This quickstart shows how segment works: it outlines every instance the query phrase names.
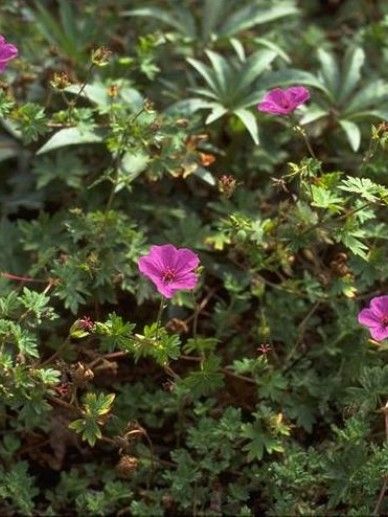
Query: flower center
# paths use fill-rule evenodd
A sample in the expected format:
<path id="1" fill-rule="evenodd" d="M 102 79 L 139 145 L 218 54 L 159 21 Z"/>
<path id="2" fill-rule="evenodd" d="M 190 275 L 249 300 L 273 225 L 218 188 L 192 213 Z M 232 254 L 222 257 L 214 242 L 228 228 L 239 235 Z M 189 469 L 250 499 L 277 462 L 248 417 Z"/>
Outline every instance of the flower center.
<path id="1" fill-rule="evenodd" d="M 290 99 L 289 99 L 285 96 L 283 96 L 280 101 L 280 106 L 283 108 L 287 109 L 289 108 L 291 103 L 290 104 Z"/>
<path id="2" fill-rule="evenodd" d="M 171 268 L 168 268 L 164 271 L 163 276 L 163 282 L 168 283 L 174 280 L 176 276 L 176 272 Z"/>
<path id="3" fill-rule="evenodd" d="M 384 314 L 381 320 L 382 326 L 384 327 L 388 327 L 388 314 Z"/>

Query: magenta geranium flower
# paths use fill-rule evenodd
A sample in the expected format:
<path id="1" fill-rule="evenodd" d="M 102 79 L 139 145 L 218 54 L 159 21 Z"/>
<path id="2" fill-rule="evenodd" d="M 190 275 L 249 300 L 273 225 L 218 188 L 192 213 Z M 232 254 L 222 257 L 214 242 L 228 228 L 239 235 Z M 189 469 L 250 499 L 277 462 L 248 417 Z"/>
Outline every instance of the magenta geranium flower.
<path id="1" fill-rule="evenodd" d="M 267 92 L 262 101 L 258 104 L 257 108 L 259 111 L 285 116 L 295 111 L 295 109 L 309 100 L 310 96 L 308 89 L 302 86 L 297 86 L 284 89 L 276 88 Z"/>
<path id="2" fill-rule="evenodd" d="M 7 42 L 5 38 L 0 34 L 0 74 L 4 71 L 9 61 L 10 61 L 18 56 L 18 49 L 12 44 Z"/>
<path id="3" fill-rule="evenodd" d="M 194 271 L 199 264 L 199 258 L 192 250 L 185 248 L 178 249 L 170 244 L 156 246 L 151 246 L 149 253 L 138 260 L 138 266 L 141 273 L 153 282 L 160 293 L 167 298 L 171 298 L 177 291 L 182 290 L 192 289 L 196 286 L 198 278 Z"/>
<path id="4" fill-rule="evenodd" d="M 362 325 L 368 328 L 373 339 L 377 341 L 381 341 L 388 338 L 388 295 L 384 295 L 382 296 L 376 297 L 371 300 L 369 308 L 366 308 L 360 311 L 358 315 L 358 322 Z"/>

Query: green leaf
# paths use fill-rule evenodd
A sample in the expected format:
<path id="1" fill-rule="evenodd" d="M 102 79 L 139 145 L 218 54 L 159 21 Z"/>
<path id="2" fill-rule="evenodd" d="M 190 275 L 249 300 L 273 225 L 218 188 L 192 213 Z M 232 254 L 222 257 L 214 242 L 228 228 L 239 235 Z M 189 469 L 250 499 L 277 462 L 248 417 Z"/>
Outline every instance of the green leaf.
<path id="1" fill-rule="evenodd" d="M 179 383 L 186 388 L 190 392 L 193 397 L 199 397 L 203 395 L 208 395 L 223 386 L 223 374 L 219 371 L 220 363 L 220 358 L 212 354 L 210 354 L 208 358 L 203 361 L 200 366 L 200 370 L 190 372 L 190 374 Z"/>
<path id="2" fill-rule="evenodd" d="M 321 68 L 320 72 L 330 94 L 331 99 L 335 100 L 339 88 L 340 78 L 340 74 L 337 62 L 334 56 L 330 53 L 323 49 L 318 49 L 318 58 L 321 64 Z"/>
<path id="3" fill-rule="evenodd" d="M 69 428 L 82 435 L 82 440 L 83 440 L 88 442 L 91 447 L 95 446 L 96 441 L 102 437 L 102 433 L 96 421 L 91 419 L 79 419 L 74 421 L 69 424 Z"/>
<path id="4" fill-rule="evenodd" d="M 101 108 L 107 108 L 112 105 L 112 100 L 108 93 L 108 85 L 104 84 L 101 82 L 95 82 L 84 86 L 81 84 L 73 84 L 65 88 L 65 91 L 87 99 Z M 132 111 L 138 111 L 144 104 L 144 99 L 136 89 L 126 86 L 119 85 L 118 96 L 119 99 L 124 101 L 132 107 Z M 81 95 L 79 93 L 82 87 Z"/>
<path id="5" fill-rule="evenodd" d="M 176 29 L 184 34 L 186 32 L 186 28 L 182 21 L 176 18 L 173 13 L 170 13 L 166 10 L 155 7 L 146 7 L 142 8 L 134 9 L 126 11 L 121 12 L 121 16 L 136 17 L 147 17 L 154 18 Z"/>
<path id="6" fill-rule="evenodd" d="M 192 58 L 187 58 L 187 62 L 194 68 L 197 70 L 197 71 L 203 78 L 211 89 L 219 95 L 221 93 L 219 90 L 218 83 L 215 78 L 214 74 L 210 68 L 202 63 L 202 62 Z"/>
<path id="7" fill-rule="evenodd" d="M 220 118 L 229 111 L 220 104 L 216 103 L 210 103 L 209 105 L 214 105 L 211 112 L 207 117 L 205 121 L 206 124 L 210 124 Z"/>
<path id="8" fill-rule="evenodd" d="M 19 512 L 23 515 L 33 515 L 33 510 L 35 509 L 35 505 L 33 499 L 38 495 L 39 491 L 35 485 L 35 478 L 28 473 L 28 466 L 27 462 L 22 462 L 18 461 L 12 465 L 8 472 L 6 472 L 1 469 L 0 474 L 0 495 L 1 499 L 8 499 L 12 501 L 12 505 L 15 511 Z"/>
<path id="9" fill-rule="evenodd" d="M 249 132 L 255 144 L 257 145 L 259 144 L 258 129 L 257 122 L 255 117 L 252 113 L 245 109 L 238 109 L 233 112 L 242 122 Z"/>
<path id="10" fill-rule="evenodd" d="M 300 120 L 300 124 L 305 125 L 316 121 L 328 115 L 328 111 L 325 110 L 317 106 L 311 106 L 307 108 L 307 109 Z"/>
<path id="11" fill-rule="evenodd" d="M 339 187 L 343 191 L 355 193 L 357 194 L 366 200 L 372 202 L 378 201 L 379 195 L 383 195 L 388 193 L 388 189 L 382 185 L 379 185 L 373 182 L 368 178 L 353 177 L 349 176 L 342 181 Z"/>
<path id="12" fill-rule="evenodd" d="M 342 76 L 341 87 L 339 90 L 339 102 L 345 100 L 356 87 L 361 78 L 361 69 L 363 66 L 365 59 L 365 54 L 362 48 L 358 47 L 353 48 L 349 48 L 344 57 L 344 62 L 345 68 Z"/>
<path id="13" fill-rule="evenodd" d="M 214 33 L 216 32 L 216 28 L 219 21 L 223 14 L 223 11 L 225 7 L 225 0 L 205 0 L 202 18 L 202 39 L 205 41 L 209 40 Z"/>
<path id="14" fill-rule="evenodd" d="M 375 105 L 381 107 L 381 103 L 388 100 L 388 83 L 380 78 L 369 82 L 351 97 L 350 101 L 346 104 L 344 113 L 349 113 L 360 112 Z"/>
<path id="15" fill-rule="evenodd" d="M 352 149 L 356 152 L 359 148 L 361 141 L 361 133 L 359 127 L 355 123 L 348 120 L 340 120 L 339 122 L 342 128 L 345 132 L 349 143 Z"/>
<path id="16" fill-rule="evenodd" d="M 199 178 L 203 181 L 209 185 L 214 186 L 216 185 L 216 180 L 212 174 L 207 170 L 202 167 L 197 167 L 197 168 L 193 173 L 193 175 Z"/>
<path id="17" fill-rule="evenodd" d="M 97 131 L 85 130 L 81 130 L 76 127 L 71 128 L 66 128 L 62 129 L 53 135 L 37 152 L 38 155 L 49 152 L 62 147 L 73 145 L 77 145 L 95 143 L 101 143 L 103 140 L 102 136 Z"/>
<path id="18" fill-rule="evenodd" d="M 298 10 L 292 1 L 284 1 L 278 0 L 276 6 L 264 7 L 262 8 L 258 7 L 256 3 L 251 3 L 246 6 L 239 9 L 227 19 L 219 31 L 220 36 L 225 37 L 230 37 L 242 31 L 260 24 L 266 24 L 277 19 L 297 14 Z"/>
<path id="19" fill-rule="evenodd" d="M 343 204 L 343 199 L 334 192 L 336 191 L 331 191 L 325 188 L 314 185 L 312 185 L 311 188 L 313 199 L 312 205 L 320 208 L 324 208 L 336 213 L 340 212 Z"/>
<path id="20" fill-rule="evenodd" d="M 287 68 L 279 71 L 269 72 L 261 82 L 260 87 L 264 89 L 268 89 L 277 86 L 291 86 L 297 84 L 309 86 L 313 87 L 322 91 L 330 97 L 330 92 L 325 84 L 319 78 L 312 74 L 312 73 L 297 69 Z"/>
<path id="21" fill-rule="evenodd" d="M 108 394 L 98 393 L 100 394 L 92 393 L 86 393 L 84 400 L 84 404 L 85 412 L 90 415 L 98 417 L 107 414 L 111 409 L 111 407 L 115 398 L 115 394 Z"/>
<path id="22" fill-rule="evenodd" d="M 241 71 L 239 71 L 239 75 L 237 85 L 237 90 L 240 92 L 252 84 L 252 82 L 256 80 L 259 75 L 269 68 L 269 66 L 274 60 L 277 56 L 276 52 L 272 50 L 261 50 L 256 52 L 247 58 Z"/>
<path id="23" fill-rule="evenodd" d="M 230 38 L 230 40 L 229 40 L 235 51 L 237 56 L 242 63 L 245 61 L 246 57 L 244 47 L 242 43 L 236 38 Z"/>
<path id="24" fill-rule="evenodd" d="M 291 59 L 289 55 L 278 45 L 272 41 L 268 39 L 259 37 L 261 38 L 256 38 L 255 37 L 254 42 L 267 48 L 276 52 L 277 56 L 281 57 L 285 62 L 289 64 L 291 63 Z"/>
<path id="25" fill-rule="evenodd" d="M 206 54 L 210 61 L 214 70 L 214 77 L 217 84 L 217 92 L 218 90 L 223 97 L 227 92 L 231 81 L 232 71 L 229 65 L 223 56 L 213 51 L 205 50 Z"/>

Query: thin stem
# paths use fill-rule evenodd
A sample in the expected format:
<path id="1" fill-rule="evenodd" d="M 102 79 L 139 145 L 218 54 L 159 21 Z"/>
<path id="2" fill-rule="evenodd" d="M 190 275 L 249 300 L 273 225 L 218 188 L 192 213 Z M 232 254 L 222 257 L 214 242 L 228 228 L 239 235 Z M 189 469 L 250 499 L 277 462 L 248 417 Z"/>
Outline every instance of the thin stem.
<path id="1" fill-rule="evenodd" d="M 384 500 L 388 484 L 388 477 L 385 476 L 383 485 L 382 485 L 376 505 L 373 512 L 373 516 L 378 516 L 380 512 L 380 508 Z M 384 412 L 385 433 L 386 443 L 388 443 L 388 403 L 387 401 L 385 405 L 382 409 L 383 414 Z"/>
<path id="2" fill-rule="evenodd" d="M 156 332 L 156 339 L 158 342 L 159 338 L 159 333 L 161 326 L 161 322 L 163 310 L 164 309 L 165 297 L 163 296 L 162 295 L 161 299 L 157 317 L 156 324 L 157 325 Z"/>
<path id="3" fill-rule="evenodd" d="M 46 283 L 47 283 L 47 280 L 39 279 L 35 279 L 31 277 L 27 276 L 20 276 L 5 272 L 0 272 L 0 276 L 9 280 L 12 280 L 22 282 Z"/>
<path id="4" fill-rule="evenodd" d="M 292 115 L 291 115 L 290 119 L 294 129 L 297 132 L 302 136 L 307 148 L 309 153 L 313 159 L 317 160 L 317 157 L 313 149 L 309 139 L 305 130 L 299 123 L 297 119 Z"/>
<path id="5" fill-rule="evenodd" d="M 107 212 L 109 211 L 113 202 L 117 183 L 118 182 L 120 165 L 123 157 L 125 155 L 127 142 L 130 135 L 128 133 L 128 129 L 123 133 L 121 135 L 119 149 L 113 159 L 112 167 L 113 169 L 113 176 L 112 181 L 113 185 L 109 196 L 105 210 Z M 129 128 L 145 110 L 144 105 L 134 116 L 130 121 L 127 128 Z"/>
<path id="6" fill-rule="evenodd" d="M 388 481 L 388 479 L 385 479 L 381 489 L 379 495 L 375 508 L 373 512 L 373 516 L 377 516 L 379 515 L 380 507 L 382 503 L 386 492 Z"/>
<path id="7" fill-rule="evenodd" d="M 68 115 L 69 120 L 71 120 L 73 113 L 73 111 L 78 101 L 84 90 L 87 85 L 91 75 L 92 69 L 93 71 L 94 64 L 92 61 L 88 68 L 87 72 L 86 77 L 81 86 L 75 97 L 69 104 L 69 117 Z"/>
<path id="8" fill-rule="evenodd" d="M 297 128 L 298 132 L 299 131 L 303 138 L 305 142 L 307 148 L 310 154 L 313 159 L 317 160 L 317 157 L 313 149 L 309 139 L 306 132 L 302 127 L 298 125 Z"/>

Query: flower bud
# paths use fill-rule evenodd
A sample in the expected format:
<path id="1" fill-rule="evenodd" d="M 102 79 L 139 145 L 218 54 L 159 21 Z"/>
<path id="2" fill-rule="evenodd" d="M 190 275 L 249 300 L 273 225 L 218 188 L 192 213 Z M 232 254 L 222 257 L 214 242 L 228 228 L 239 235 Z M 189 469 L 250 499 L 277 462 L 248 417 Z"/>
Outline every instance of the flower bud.
<path id="1" fill-rule="evenodd" d="M 226 198 L 230 198 L 233 194 L 236 188 L 237 184 L 236 178 L 235 178 L 231 175 L 223 175 L 219 178 L 218 183 L 218 188 L 219 192 L 225 196 Z"/>
<path id="2" fill-rule="evenodd" d="M 72 368 L 71 375 L 72 379 L 75 385 L 82 386 L 94 378 L 94 374 L 92 370 L 81 363 L 79 362 Z"/>
<path id="3" fill-rule="evenodd" d="M 112 55 L 112 51 L 105 47 L 98 47 L 98 48 L 92 51 L 91 58 L 92 63 L 97 66 L 102 67 L 106 66 L 109 62 Z"/>
<path id="4" fill-rule="evenodd" d="M 71 85 L 72 83 L 69 76 L 66 72 L 55 72 L 52 77 L 50 81 L 50 85 L 54 88 L 58 90 L 63 90 L 67 87 Z"/>
<path id="5" fill-rule="evenodd" d="M 127 479 L 131 477 L 133 473 L 137 470 L 139 465 L 139 461 L 136 457 L 128 455 L 123 455 L 120 459 L 115 468 L 117 475 L 121 478 Z"/>

